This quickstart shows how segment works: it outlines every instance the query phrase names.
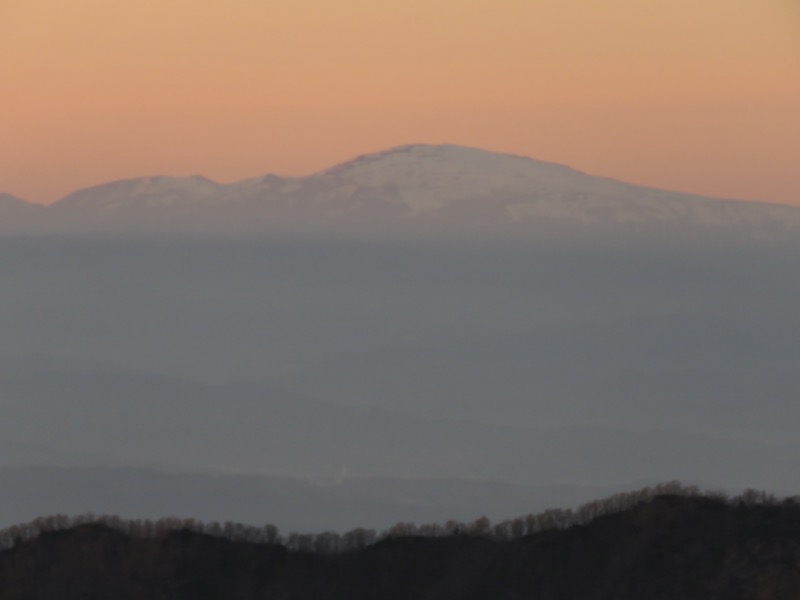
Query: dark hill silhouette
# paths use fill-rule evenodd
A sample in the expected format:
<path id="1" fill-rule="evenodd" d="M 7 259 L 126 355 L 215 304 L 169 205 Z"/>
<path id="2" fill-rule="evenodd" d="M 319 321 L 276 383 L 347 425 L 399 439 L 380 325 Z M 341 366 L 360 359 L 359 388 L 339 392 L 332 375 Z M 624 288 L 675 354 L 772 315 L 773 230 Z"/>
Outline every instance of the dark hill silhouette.
<path id="1" fill-rule="evenodd" d="M 779 501 L 751 491 L 731 501 L 677 488 L 673 494 L 627 494 L 592 503 L 575 512 L 553 511 L 529 518 L 517 519 L 490 528 L 484 519 L 469 525 L 449 523 L 442 527 L 399 525 L 372 542 L 371 533 L 359 529 L 340 538 L 335 549 L 322 543 L 329 535 L 289 536 L 282 545 L 274 531 L 238 528 L 228 523 L 228 539 L 199 532 L 198 523 L 167 520 L 144 531 L 142 523 L 86 523 L 68 529 L 31 534 L 31 525 L 18 529 L 19 537 L 13 547 L 0 553 L 0 598 L 75 599 L 203 598 L 390 599 L 460 598 L 680 599 L 800 599 L 800 506 L 795 498 Z M 257 542 L 244 539 L 256 531 L 273 536 L 274 540 Z"/>

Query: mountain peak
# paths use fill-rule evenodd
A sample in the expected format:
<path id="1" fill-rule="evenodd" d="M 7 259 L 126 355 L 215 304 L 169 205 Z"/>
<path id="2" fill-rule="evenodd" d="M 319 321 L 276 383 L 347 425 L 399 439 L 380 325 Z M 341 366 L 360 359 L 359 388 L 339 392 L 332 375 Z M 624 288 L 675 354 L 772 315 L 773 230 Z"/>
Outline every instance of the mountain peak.
<path id="1" fill-rule="evenodd" d="M 516 155 L 498 153 L 467 146 L 410 144 L 360 156 L 313 175 L 316 180 L 331 180 L 350 187 L 351 194 L 383 198 L 395 205 L 406 207 L 408 215 L 412 216 L 439 211 L 446 207 L 479 199 L 496 206 L 501 199 L 509 197 L 528 198 L 534 195 L 572 186 L 589 177 L 568 167 Z"/>
<path id="2" fill-rule="evenodd" d="M 656 229 L 669 226 L 748 230 L 755 236 L 767 231 L 797 231 L 800 227 L 800 208 L 711 199 L 627 184 L 613 179 L 589 175 L 563 165 L 471 147 L 445 144 L 409 144 L 359 156 L 306 177 L 281 177 L 273 175 L 223 185 L 200 176 L 184 177 L 158 176 L 122 180 L 80 190 L 47 208 L 48 226 L 56 229 L 66 223 L 80 231 L 179 231 L 302 235 L 314 232 L 335 235 L 380 237 L 388 232 L 446 232 L 457 235 L 477 231 L 505 235 L 512 229 L 522 235 L 529 235 L 535 227 L 549 231 L 554 225 L 585 228 Z"/>
<path id="3" fill-rule="evenodd" d="M 387 164 L 416 164 L 422 167 L 435 168 L 445 163 L 457 164 L 463 168 L 483 168 L 496 167 L 500 163 L 515 164 L 519 166 L 544 165 L 576 172 L 568 167 L 535 160 L 525 156 L 491 151 L 474 147 L 448 144 L 406 144 L 371 153 L 366 153 L 322 171 L 316 175 L 336 174 L 359 168 L 371 168 Z"/>

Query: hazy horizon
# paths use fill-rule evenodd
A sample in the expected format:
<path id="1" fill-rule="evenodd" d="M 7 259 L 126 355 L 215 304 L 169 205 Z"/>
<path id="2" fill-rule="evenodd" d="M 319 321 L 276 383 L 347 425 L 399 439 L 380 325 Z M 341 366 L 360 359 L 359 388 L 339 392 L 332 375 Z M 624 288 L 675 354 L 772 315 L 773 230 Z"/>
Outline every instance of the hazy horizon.
<path id="1" fill-rule="evenodd" d="M 211 178 L 202 173 L 193 173 L 189 175 L 179 175 L 163 172 L 146 173 L 121 179 L 96 181 L 80 188 L 69 190 L 62 196 L 53 199 L 49 202 L 37 202 L 0 190 L 0 194 L 6 194 L 30 204 L 44 206 L 51 206 L 77 193 L 109 185 L 133 181 L 150 181 L 162 178 L 175 179 L 199 179 L 223 186 L 249 182 L 270 177 L 275 177 L 288 180 L 298 180 L 309 179 L 340 167 L 348 165 L 366 157 L 379 156 L 407 148 L 419 147 L 440 148 L 460 148 L 490 153 L 494 155 L 528 159 L 536 163 L 568 168 L 587 175 L 636 186 L 671 193 L 750 203 L 760 203 L 793 206 L 800 206 L 800 202 L 773 202 L 760 199 L 712 196 L 687 190 L 672 189 L 655 186 L 645 186 L 640 183 L 624 180 L 601 173 L 589 173 L 581 171 L 573 166 L 559 163 L 535 157 L 509 152 L 497 152 L 484 148 L 460 144 L 440 143 L 435 144 L 415 143 L 405 143 L 399 145 L 381 149 L 371 152 L 364 152 L 333 163 L 306 173 L 290 174 L 271 172 L 260 173 L 239 179 L 222 181 Z"/>
<path id="2" fill-rule="evenodd" d="M 800 351 L 800 11 L 790 0 L 614 1 L 600 3 L 316 0 L 139 2 L 14 0 L 0 2 L 0 470 L 18 482 L 0 501 L 0 520 L 63 503 L 68 510 L 196 510 L 207 518 L 249 519 L 349 523 L 362 512 L 376 523 L 478 511 L 498 518 L 526 503 L 590 500 L 581 493 L 672 480 L 733 490 L 752 486 L 783 493 L 799 489 Z"/>
<path id="3" fill-rule="evenodd" d="M 62 491 L 71 490 L 67 506 L 106 511 L 135 509 L 124 491 L 133 482 L 114 468 L 156 469 L 134 478 L 142 512 L 170 505 L 174 513 L 199 507 L 210 518 L 279 514 L 294 526 L 304 520 L 285 499 L 295 494 L 309 508 L 330 497 L 302 484 L 252 488 L 259 498 L 276 498 L 258 508 L 237 496 L 237 479 L 214 480 L 214 472 L 335 481 L 344 470 L 353 482 L 377 478 L 439 485 L 437 495 L 424 485 L 339 490 L 337 522 L 354 524 L 347 507 L 369 503 L 375 523 L 474 510 L 446 480 L 473 481 L 488 515 L 552 497 L 556 486 L 573 485 L 572 501 L 588 501 L 596 490 L 673 480 L 736 491 L 750 486 L 788 494 L 800 485 L 795 468 L 800 449 L 796 435 L 800 283 L 793 276 L 800 252 L 797 244 L 715 238 L 658 242 L 634 236 L 626 244 L 535 239 L 526 242 L 330 242 L 130 237 L 118 238 L 75 237 L 2 238 L 0 318 L 5 334 L 0 344 L 0 442 L 3 468 L 27 469 L 26 484 L 9 491 L 10 507 L 55 506 Z M 81 470 L 48 481 L 43 468 L 108 468 L 80 495 Z M 163 479 L 162 469 L 207 473 L 209 477 Z M 185 498 L 191 489 L 207 491 L 207 505 Z M 306 516 L 317 527 L 326 511 Z"/>

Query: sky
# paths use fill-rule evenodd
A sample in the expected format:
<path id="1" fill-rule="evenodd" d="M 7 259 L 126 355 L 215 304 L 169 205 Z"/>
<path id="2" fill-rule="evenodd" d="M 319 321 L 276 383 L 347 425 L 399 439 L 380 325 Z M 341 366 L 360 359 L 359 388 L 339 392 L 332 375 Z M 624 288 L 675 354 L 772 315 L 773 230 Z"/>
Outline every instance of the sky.
<path id="1" fill-rule="evenodd" d="M 160 174 L 201 174 L 222 182 L 269 174 L 306 175 L 360 154 L 408 143 L 454 143 L 525 155 L 636 183 L 715 196 L 800 204 L 800 0 L 403 0 L 137 0 L 0 0 L 0 190 L 39 203 L 50 203 L 79 188 L 121 178 Z"/>

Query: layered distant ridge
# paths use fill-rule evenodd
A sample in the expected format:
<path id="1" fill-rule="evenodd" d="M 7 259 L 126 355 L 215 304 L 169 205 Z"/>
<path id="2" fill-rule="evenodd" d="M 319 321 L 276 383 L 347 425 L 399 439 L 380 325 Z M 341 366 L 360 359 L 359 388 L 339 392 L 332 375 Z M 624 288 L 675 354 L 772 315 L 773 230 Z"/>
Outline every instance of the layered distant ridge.
<path id="1" fill-rule="evenodd" d="M 182 178 L 161 176 L 118 181 L 80 190 L 43 210 L 6 195 L 0 197 L 1 232 L 29 231 L 103 233 L 287 234 L 322 234 L 375 237 L 390 234 L 465 234 L 520 233 L 557 226 L 580 227 L 612 227 L 633 230 L 678 226 L 704 229 L 745 230 L 755 236 L 783 235 L 800 229 L 800 208 L 787 206 L 707 198 L 637 186 L 611 179 L 584 174 L 568 167 L 523 157 L 452 145 L 407 145 L 360 157 L 306 177 L 267 176 L 224 185 L 199 176 Z"/>

